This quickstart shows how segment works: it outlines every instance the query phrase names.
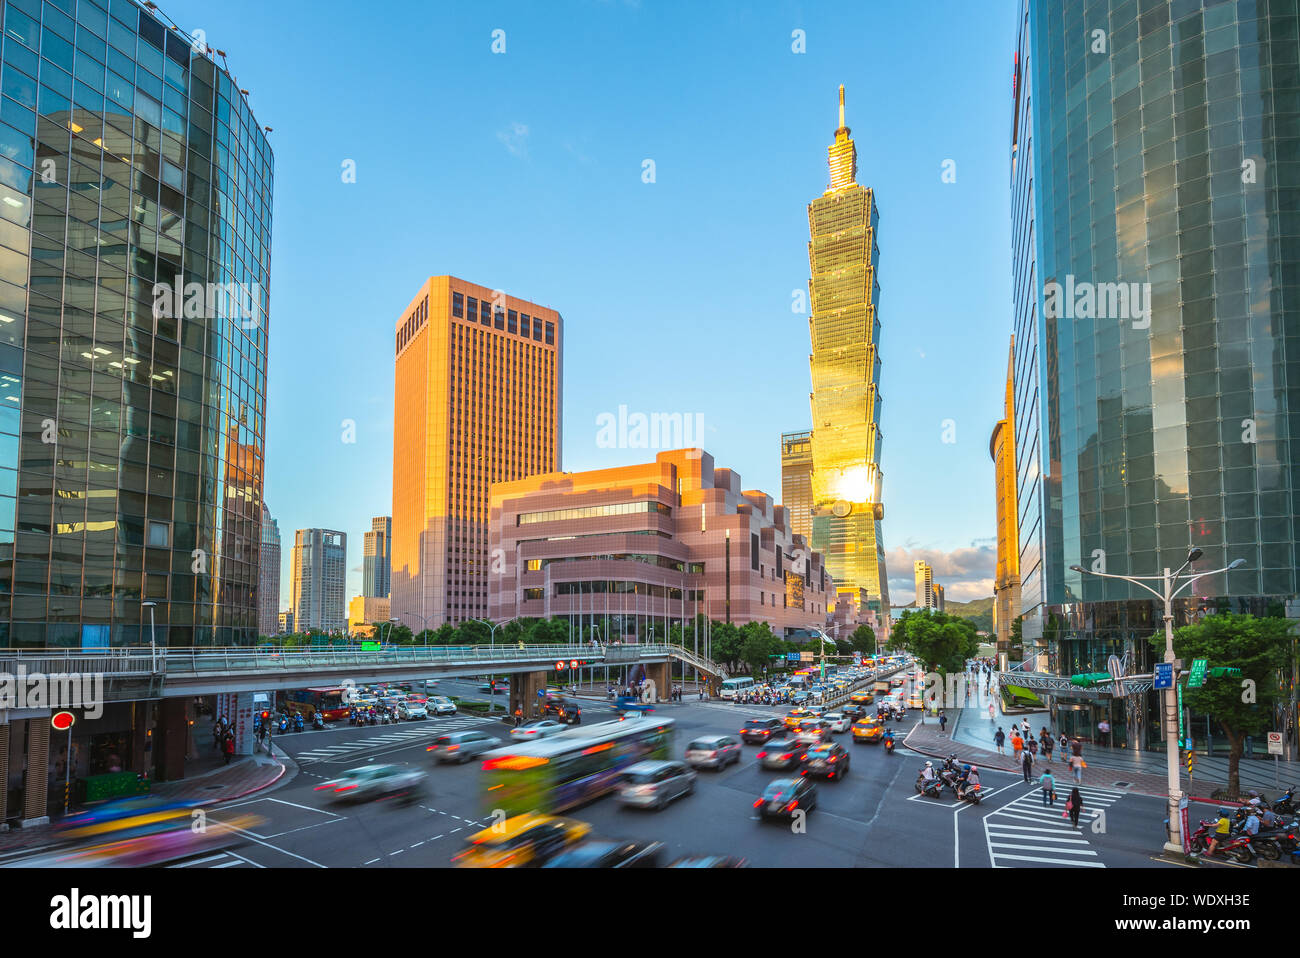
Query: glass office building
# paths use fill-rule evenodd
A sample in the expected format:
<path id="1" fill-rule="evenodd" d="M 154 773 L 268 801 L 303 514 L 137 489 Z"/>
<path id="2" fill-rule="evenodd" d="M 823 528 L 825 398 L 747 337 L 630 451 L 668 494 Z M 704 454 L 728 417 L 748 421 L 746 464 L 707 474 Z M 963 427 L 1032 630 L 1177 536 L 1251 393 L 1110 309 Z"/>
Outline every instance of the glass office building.
<path id="1" fill-rule="evenodd" d="M 147 645 L 150 618 L 142 603 L 152 601 L 158 645 L 227 645 L 256 641 L 262 509 L 273 157 L 264 133 L 216 52 L 129 0 L 4 0 L 0 79 L 0 528 L 0 647 Z"/>
<path id="2" fill-rule="evenodd" d="M 1108 654 L 1130 652 L 1137 672 L 1152 664 L 1147 637 L 1160 629 L 1160 609 L 1127 583 L 1072 573 L 1072 564 L 1118 574 L 1149 575 L 1181 565 L 1192 547 L 1204 551 L 1197 568 L 1218 568 L 1243 558 L 1240 570 L 1199 581 L 1176 612 L 1180 623 L 1200 609 L 1279 613 L 1296 596 L 1300 397 L 1300 56 L 1295 0 L 1071 0 L 1049 3 L 1024 0 L 1016 57 L 1012 149 L 1017 484 L 1026 657 L 1038 652 L 1037 668 L 1063 673 L 1104 670 Z"/>

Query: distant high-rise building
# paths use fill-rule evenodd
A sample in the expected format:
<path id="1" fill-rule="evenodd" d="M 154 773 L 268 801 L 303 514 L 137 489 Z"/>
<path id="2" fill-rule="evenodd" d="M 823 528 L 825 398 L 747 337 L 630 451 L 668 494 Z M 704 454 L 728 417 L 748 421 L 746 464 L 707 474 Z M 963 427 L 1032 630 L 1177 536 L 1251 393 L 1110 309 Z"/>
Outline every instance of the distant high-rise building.
<path id="1" fill-rule="evenodd" d="M 806 431 L 783 433 L 781 437 L 781 458 L 782 504 L 786 507 L 792 532 L 810 539 L 812 529 L 812 432 Z"/>
<path id="2" fill-rule="evenodd" d="M 279 612 L 278 619 L 278 626 L 280 634 L 293 633 L 295 630 L 294 612 L 291 610 Z"/>
<path id="3" fill-rule="evenodd" d="M 364 534 L 364 542 L 362 596 L 367 598 L 388 597 L 390 593 L 390 584 L 392 525 L 392 518 L 385 516 L 372 518 L 372 530 Z"/>
<path id="4" fill-rule="evenodd" d="M 1014 374 L 1015 345 L 1013 337 L 1010 349 L 1004 396 L 1004 416 L 993 429 L 989 451 L 995 467 L 995 485 L 997 552 L 993 614 L 996 645 L 1002 667 L 1007 668 L 1006 655 L 1009 651 L 1012 621 L 1020 614 L 1020 596 L 1018 519 L 1016 489 L 1017 477 L 1014 427 L 1015 419 Z"/>
<path id="5" fill-rule="evenodd" d="M 395 405 L 391 581 L 392 613 L 415 631 L 488 615 L 488 576 L 491 564 L 488 548 L 490 484 L 560 470 L 563 320 L 557 311 L 449 276 L 428 278 L 404 312 L 396 330 Z"/>
<path id="6" fill-rule="evenodd" d="M 881 533 L 883 514 L 879 462 L 881 449 L 878 340 L 879 334 L 877 266 L 879 255 L 876 239 L 879 217 L 872 191 L 856 183 L 856 148 L 844 119 L 844 88 L 840 87 L 839 126 L 829 150 L 830 187 L 808 206 L 811 313 L 811 434 L 812 548 L 823 553 L 838 591 L 856 594 L 866 591 L 870 608 L 889 617 L 888 584 Z"/>
<path id="7" fill-rule="evenodd" d="M 319 630 L 326 631 L 343 631 L 347 625 L 346 582 L 346 533 L 322 529 L 303 529 L 296 532 L 292 563 L 292 606 L 297 631 Z"/>
<path id="8" fill-rule="evenodd" d="M 390 604 L 387 596 L 373 597 L 359 595 L 350 599 L 347 628 L 350 635 L 372 635 L 377 625 L 383 632 L 390 618 Z"/>
<path id="9" fill-rule="evenodd" d="M 932 594 L 934 603 L 933 608 L 937 611 L 941 613 L 945 611 L 945 593 L 944 586 L 938 583 L 933 583 L 932 588 Z"/>
<path id="10" fill-rule="evenodd" d="M 258 630 L 260 635 L 271 635 L 277 632 L 280 601 L 281 563 L 281 539 L 276 520 L 272 518 L 269 508 L 263 502 L 259 578 L 259 621 Z"/>
<path id="11" fill-rule="evenodd" d="M 915 591 L 916 594 L 915 604 L 918 609 L 928 609 L 935 608 L 935 597 L 933 587 L 933 574 L 932 567 L 923 560 L 914 560 L 914 569 Z"/>

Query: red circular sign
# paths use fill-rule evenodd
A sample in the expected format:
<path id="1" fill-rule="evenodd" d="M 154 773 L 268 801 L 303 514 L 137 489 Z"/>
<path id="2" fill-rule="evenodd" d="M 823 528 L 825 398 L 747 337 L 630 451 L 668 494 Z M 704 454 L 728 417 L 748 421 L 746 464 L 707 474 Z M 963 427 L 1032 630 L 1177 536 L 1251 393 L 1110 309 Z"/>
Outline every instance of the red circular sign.
<path id="1" fill-rule="evenodd" d="M 557 661 L 556 666 L 556 671 L 562 671 L 565 667 L 565 663 L 562 661 Z"/>
<path id="2" fill-rule="evenodd" d="M 57 731 L 66 731 L 71 728 L 75 721 L 75 717 L 72 712 L 65 711 L 61 711 L 54 714 L 51 719 L 51 725 Z"/>

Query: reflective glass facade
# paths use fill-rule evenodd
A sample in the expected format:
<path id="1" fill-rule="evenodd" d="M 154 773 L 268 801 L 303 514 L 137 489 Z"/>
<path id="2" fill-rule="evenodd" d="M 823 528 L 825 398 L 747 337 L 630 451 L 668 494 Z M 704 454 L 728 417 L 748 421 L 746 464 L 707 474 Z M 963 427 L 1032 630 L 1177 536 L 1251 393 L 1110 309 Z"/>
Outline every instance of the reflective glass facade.
<path id="1" fill-rule="evenodd" d="M 158 645 L 238 644 L 257 638 L 273 158 L 264 133 L 228 74 L 186 37 L 129 0 L 4 0 L 0 77 L 0 377 L 0 646 L 94 646 L 149 642 L 149 617 L 141 602 L 153 601 Z M 160 309 L 155 283 L 202 293 Z M 249 296 L 210 295 L 213 289 L 245 291 Z"/>
<path id="2" fill-rule="evenodd" d="M 1105 668 L 1105 654 L 1133 645 L 1143 657 L 1153 619 L 1148 605 L 1128 584 L 1069 572 L 1072 565 L 1146 576 L 1182 564 L 1190 547 L 1204 550 L 1197 568 L 1215 568 L 1243 558 L 1239 571 L 1199 581 L 1179 617 L 1194 608 L 1225 607 L 1262 612 L 1296 595 L 1300 387 L 1300 56 L 1295 0 L 1025 2 L 1017 57 L 1012 166 L 1015 320 L 1016 432 L 1023 610 L 1030 614 L 1057 669 Z M 1128 310 L 1105 290 L 1137 283 Z M 1050 284 L 1077 292 L 1061 305 Z"/>
<path id="3" fill-rule="evenodd" d="M 888 612 L 889 601 L 882 538 L 880 401 L 878 249 L 876 242 L 879 218 L 872 191 L 856 183 L 856 148 L 844 120 L 843 87 L 840 91 L 840 122 L 829 150 L 830 188 L 808 206 L 811 315 L 810 319 L 812 396 L 811 485 L 813 505 L 812 548 L 825 554 L 827 568 L 841 592 L 867 595 L 871 609 Z"/>

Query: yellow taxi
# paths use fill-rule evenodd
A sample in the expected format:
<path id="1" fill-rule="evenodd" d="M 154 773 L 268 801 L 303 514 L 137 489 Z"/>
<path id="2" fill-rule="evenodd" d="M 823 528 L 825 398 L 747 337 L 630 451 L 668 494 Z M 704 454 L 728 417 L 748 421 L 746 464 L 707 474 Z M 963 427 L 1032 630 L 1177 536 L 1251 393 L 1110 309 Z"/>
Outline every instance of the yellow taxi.
<path id="1" fill-rule="evenodd" d="M 852 727 L 853 740 L 855 744 L 863 742 L 878 743 L 883 739 L 884 731 L 883 723 L 874 718 L 864 718 L 855 723 Z"/>
<path id="2" fill-rule="evenodd" d="M 457 868 L 504 868 L 537 865 L 587 836 L 592 831 L 589 824 L 568 818 L 531 813 L 511 817 L 467 838 L 467 847 L 452 859 Z"/>
<path id="3" fill-rule="evenodd" d="M 907 699 L 907 708 L 912 709 L 919 709 L 923 707 L 922 695 L 921 695 L 920 691 L 913 691 Z"/>
<path id="4" fill-rule="evenodd" d="M 789 711 L 784 718 L 784 725 L 787 730 L 795 730 L 803 719 L 812 717 L 811 713 L 800 706 Z"/>
<path id="5" fill-rule="evenodd" d="M 871 692 L 855 692 L 850 697 L 851 704 L 860 705 L 872 704 L 875 698 Z"/>

